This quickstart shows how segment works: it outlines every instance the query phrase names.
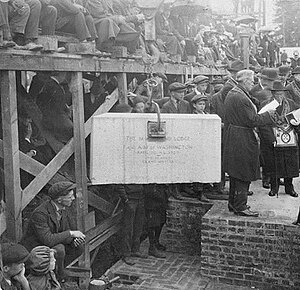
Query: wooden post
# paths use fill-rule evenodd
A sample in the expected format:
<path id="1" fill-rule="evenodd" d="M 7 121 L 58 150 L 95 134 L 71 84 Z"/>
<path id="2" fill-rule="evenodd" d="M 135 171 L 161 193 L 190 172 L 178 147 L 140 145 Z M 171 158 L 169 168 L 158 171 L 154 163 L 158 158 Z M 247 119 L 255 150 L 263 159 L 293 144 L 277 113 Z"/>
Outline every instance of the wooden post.
<path id="1" fill-rule="evenodd" d="M 18 135 L 17 99 L 16 86 L 16 75 L 14 71 L 0 71 L 0 81 L 1 103 L 3 135 L 4 170 L 6 206 L 6 213 L 7 235 L 10 240 L 18 242 L 22 236 L 22 192 L 20 184 L 19 146 Z"/>
<path id="2" fill-rule="evenodd" d="M 74 135 L 75 169 L 76 185 L 77 183 L 76 194 L 76 213 L 77 225 L 78 229 L 85 233 L 85 217 L 88 213 L 88 205 L 87 182 L 86 159 L 85 141 L 84 118 L 83 92 L 82 81 L 82 72 L 76 72 L 72 73 L 72 77 L 70 86 L 70 90 L 72 94 L 73 115 Z M 85 248 L 83 255 L 79 259 L 79 267 L 89 268 L 90 266 L 89 245 L 86 243 Z M 89 279 L 84 278 L 80 278 L 79 284 L 82 289 L 88 289 Z"/>
<path id="3" fill-rule="evenodd" d="M 127 77 L 126 73 L 118 73 L 117 76 L 118 81 L 119 97 L 119 103 L 128 103 L 127 94 Z"/>
<path id="4" fill-rule="evenodd" d="M 243 59 L 244 67 L 245 68 L 249 69 L 249 48 L 249 34 L 247 33 L 242 33 L 240 34 L 241 42 L 241 46 Z"/>

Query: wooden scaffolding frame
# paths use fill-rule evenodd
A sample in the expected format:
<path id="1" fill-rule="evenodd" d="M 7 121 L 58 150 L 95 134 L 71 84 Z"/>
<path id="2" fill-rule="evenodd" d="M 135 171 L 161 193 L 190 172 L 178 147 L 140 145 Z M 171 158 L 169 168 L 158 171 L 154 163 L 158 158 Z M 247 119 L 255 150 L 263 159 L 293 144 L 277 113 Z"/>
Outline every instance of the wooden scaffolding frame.
<path id="1" fill-rule="evenodd" d="M 95 254 L 90 260 L 90 252 L 98 248 L 101 243 L 120 230 L 120 223 L 122 216 L 122 211 L 116 211 L 115 206 L 87 189 L 87 177 L 85 143 L 85 139 L 91 132 L 91 118 L 84 122 L 84 111 L 82 81 L 82 74 L 86 72 L 107 73 L 115 73 L 118 80 L 118 87 L 92 115 L 98 115 L 109 111 L 117 101 L 127 102 L 126 94 L 127 88 L 127 73 L 143 73 L 160 72 L 182 76 L 204 74 L 209 76 L 217 74 L 225 74 L 224 70 L 219 72 L 212 68 L 200 67 L 194 67 L 184 64 L 157 64 L 152 67 L 140 61 L 129 59 L 106 59 L 89 56 L 84 56 L 58 53 L 48 54 L 9 50 L 0 52 L 0 85 L 3 132 L 3 140 L 0 140 L 0 156 L 4 161 L 4 172 L 6 203 L 4 212 L 0 213 L 0 236 L 6 229 L 7 237 L 14 241 L 20 241 L 22 234 L 22 212 L 29 203 L 47 183 L 52 183 L 66 179 L 65 177 L 57 172 L 74 153 L 75 165 L 75 173 L 77 188 L 76 209 L 77 227 L 87 235 L 87 241 L 84 253 L 78 260 L 79 267 L 89 268 L 91 263 L 95 259 Z M 19 151 L 18 137 L 17 94 L 16 75 L 18 71 L 67 71 L 72 73 L 70 88 L 72 93 L 74 136 L 56 155 L 46 166 Z M 88 212 L 88 204 L 110 216 L 99 225 L 93 224 L 94 218 L 94 212 Z M 22 169 L 35 177 L 25 189 L 21 190 L 20 179 L 20 169 Z M 80 284 L 83 289 L 88 288 L 88 277 L 81 277 Z"/>

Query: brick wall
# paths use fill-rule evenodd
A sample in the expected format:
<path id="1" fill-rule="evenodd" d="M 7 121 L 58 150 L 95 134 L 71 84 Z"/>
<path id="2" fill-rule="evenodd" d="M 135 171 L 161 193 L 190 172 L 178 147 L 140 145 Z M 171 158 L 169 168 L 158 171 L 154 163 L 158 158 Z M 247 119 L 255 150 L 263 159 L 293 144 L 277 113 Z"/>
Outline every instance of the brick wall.
<path id="1" fill-rule="evenodd" d="M 262 219 L 251 219 L 243 217 L 238 217 L 228 213 L 228 211 L 220 212 L 212 209 L 213 213 L 208 212 L 202 220 L 202 237 L 201 270 L 203 276 L 214 278 L 219 282 L 230 284 L 245 286 L 254 286 L 264 290 L 271 289 L 300 289 L 300 228 L 289 224 L 283 224 L 277 221 L 269 221 Z"/>
<path id="2" fill-rule="evenodd" d="M 186 254 L 199 255 L 201 254 L 201 226 L 202 216 L 209 210 L 211 206 L 200 202 L 197 199 L 187 198 L 183 200 L 176 200 L 171 198 L 169 204 L 169 208 L 167 212 L 167 220 L 162 237 L 162 242 L 167 245 L 168 250 L 173 252 Z"/>

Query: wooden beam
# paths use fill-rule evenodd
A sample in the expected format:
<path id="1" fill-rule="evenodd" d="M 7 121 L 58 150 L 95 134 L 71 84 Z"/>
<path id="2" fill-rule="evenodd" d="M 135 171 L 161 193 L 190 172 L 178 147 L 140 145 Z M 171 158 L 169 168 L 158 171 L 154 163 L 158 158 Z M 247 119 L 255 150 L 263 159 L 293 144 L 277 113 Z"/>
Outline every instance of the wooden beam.
<path id="1" fill-rule="evenodd" d="M 116 74 L 118 82 L 119 96 L 119 102 L 122 103 L 128 103 L 127 94 L 127 77 L 126 73 L 123 72 L 121 73 Z"/>
<path id="2" fill-rule="evenodd" d="M 88 193 L 88 203 L 93 207 L 109 215 L 113 212 L 114 208 L 114 205 L 102 198 L 94 193 L 90 191 Z"/>
<path id="3" fill-rule="evenodd" d="M 62 166 L 70 157 L 73 153 L 73 151 L 74 143 L 73 138 L 68 144 L 64 146 L 62 150 L 51 160 L 47 166 L 43 168 L 43 169 L 30 183 L 23 191 L 22 209 L 23 207 L 24 209 L 27 205 L 34 197 L 49 181 L 57 172 Z"/>
<path id="4" fill-rule="evenodd" d="M 117 214 L 108 218 L 94 228 L 90 230 L 86 233 L 86 241 L 89 242 L 115 224 L 117 224 L 121 222 L 123 215 L 123 211 L 119 211 Z"/>
<path id="5" fill-rule="evenodd" d="M 78 55 L 61 53 L 46 54 L 26 51 L 15 51 L 9 50 L 0 52 L 0 70 L 28 70 L 29 68 L 33 71 L 68 71 L 72 72 L 76 71 L 81 72 L 132 73 L 149 73 L 149 66 L 145 65 L 141 59 L 117 59 L 90 57 L 86 57 Z M 164 74 L 183 75 L 184 73 L 184 68 L 188 65 L 168 63 L 158 63 L 152 66 L 152 71 L 166 73 Z M 226 75 L 226 70 L 222 69 L 217 70 L 213 68 L 194 66 L 194 74 L 198 75 L 202 74 L 207 75 L 222 74 Z"/>
<path id="6" fill-rule="evenodd" d="M 86 231 L 85 216 L 88 215 L 88 206 L 87 183 L 86 157 L 85 142 L 84 113 L 83 91 L 82 82 L 82 72 L 75 72 L 77 73 L 72 73 L 72 77 L 70 85 L 70 91 L 72 94 L 73 120 L 74 132 L 74 144 L 75 166 L 75 174 L 77 187 L 76 190 L 76 212 L 77 228 L 85 233 Z M 90 260 L 89 249 L 86 244 L 83 254 L 79 258 L 79 267 L 83 267 L 90 268 Z M 88 288 L 89 280 L 88 278 L 79 278 L 79 285 L 83 288 Z"/>
<path id="7" fill-rule="evenodd" d="M 3 141 L 4 167 L 5 193 L 7 206 L 6 211 L 7 234 L 10 239 L 14 241 L 19 241 L 22 236 L 22 197 L 20 183 L 19 149 L 18 132 L 17 100 L 16 91 L 16 76 L 14 71 L 0 71 L 0 78 L 1 103 L 2 113 Z"/>

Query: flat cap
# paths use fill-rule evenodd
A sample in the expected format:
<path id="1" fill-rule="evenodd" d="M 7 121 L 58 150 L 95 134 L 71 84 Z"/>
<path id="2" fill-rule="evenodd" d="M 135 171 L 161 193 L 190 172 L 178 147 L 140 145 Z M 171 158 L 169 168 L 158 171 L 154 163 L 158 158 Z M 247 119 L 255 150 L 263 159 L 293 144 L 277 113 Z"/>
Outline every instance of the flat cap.
<path id="1" fill-rule="evenodd" d="M 169 89 L 170 93 L 172 91 L 182 91 L 186 90 L 186 88 L 185 84 L 179 83 L 180 82 L 175 82 L 169 85 Z"/>
<path id="2" fill-rule="evenodd" d="M 28 259 L 30 255 L 26 248 L 23 246 L 19 244 L 13 243 L 2 243 L 1 246 L 1 250 L 3 265 L 10 265 L 14 263 L 17 264 L 23 263 Z"/>
<path id="3" fill-rule="evenodd" d="M 49 190 L 48 193 L 49 197 L 54 200 L 55 199 L 62 196 L 66 196 L 69 192 L 75 188 L 76 188 L 76 184 L 68 181 L 61 181 L 63 182 L 58 182 L 52 185 Z"/>
<path id="4" fill-rule="evenodd" d="M 197 76 L 193 79 L 193 83 L 196 84 L 207 83 L 209 82 L 209 78 L 203 75 L 199 75 Z"/>
<path id="5" fill-rule="evenodd" d="M 279 75 L 282 76 L 283 76 L 287 75 L 290 71 L 291 70 L 290 66 L 283 65 L 278 68 L 279 70 Z"/>
<path id="6" fill-rule="evenodd" d="M 125 103 L 120 104 L 116 105 L 112 111 L 118 113 L 130 113 L 132 111 L 132 107 L 129 105 Z"/>
<path id="7" fill-rule="evenodd" d="M 244 63 L 240 60 L 237 60 L 233 61 L 227 69 L 228 71 L 237 72 L 244 69 Z"/>
<path id="8" fill-rule="evenodd" d="M 199 101 L 208 101 L 208 99 L 205 95 L 201 94 L 199 94 L 195 95 L 191 100 L 191 103 L 195 103 Z"/>

